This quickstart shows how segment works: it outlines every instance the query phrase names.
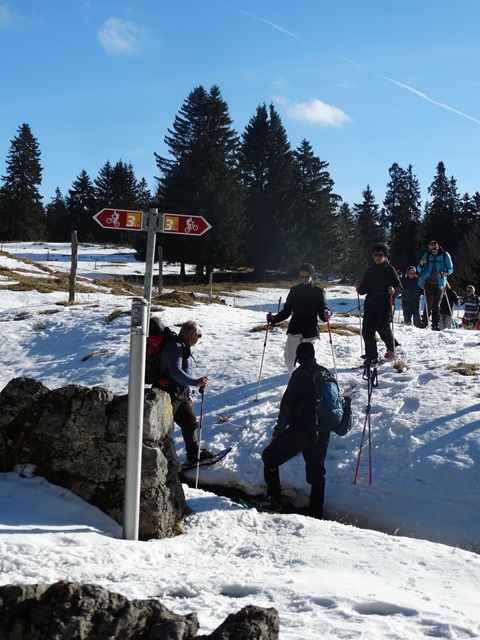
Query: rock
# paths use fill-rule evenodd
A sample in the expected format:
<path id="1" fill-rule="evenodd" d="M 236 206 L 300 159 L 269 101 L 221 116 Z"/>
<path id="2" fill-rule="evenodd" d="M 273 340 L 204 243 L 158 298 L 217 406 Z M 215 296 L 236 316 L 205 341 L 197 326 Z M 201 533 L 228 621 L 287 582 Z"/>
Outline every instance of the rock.
<path id="1" fill-rule="evenodd" d="M 122 524 L 123 515 L 128 396 L 117 396 L 100 387 L 88 388 L 73 384 L 51 391 L 41 383 L 27 378 L 12 379 L 0 393 L 0 471 L 11 471 L 25 465 L 36 465 L 37 473 L 56 485 L 67 488 L 88 502 L 96 506 Z M 172 441 L 173 421 L 170 398 L 166 393 L 157 389 L 145 390 L 139 534 L 140 539 L 159 538 L 177 535 L 181 521 L 189 512 L 178 473 L 180 466 Z"/>

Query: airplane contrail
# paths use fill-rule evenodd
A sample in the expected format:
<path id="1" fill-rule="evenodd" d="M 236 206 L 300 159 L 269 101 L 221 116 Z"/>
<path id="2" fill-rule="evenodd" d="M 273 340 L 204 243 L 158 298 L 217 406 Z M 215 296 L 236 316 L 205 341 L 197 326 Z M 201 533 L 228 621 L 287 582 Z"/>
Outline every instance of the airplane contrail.
<path id="1" fill-rule="evenodd" d="M 244 11 L 238 8 L 237 11 L 247 16 L 262 22 L 284 33 L 289 36 L 294 38 L 306 44 L 308 44 L 307 42 L 295 34 L 272 22 L 267 20 L 260 17 Z"/>
<path id="2" fill-rule="evenodd" d="M 337 53 L 332 52 L 334 55 L 348 63 L 375 76 L 386 80 L 413 93 L 419 97 L 440 107 L 470 120 L 480 125 L 480 120 L 473 117 L 448 105 L 435 100 L 431 98 L 427 95 L 405 84 L 371 70 Z"/>

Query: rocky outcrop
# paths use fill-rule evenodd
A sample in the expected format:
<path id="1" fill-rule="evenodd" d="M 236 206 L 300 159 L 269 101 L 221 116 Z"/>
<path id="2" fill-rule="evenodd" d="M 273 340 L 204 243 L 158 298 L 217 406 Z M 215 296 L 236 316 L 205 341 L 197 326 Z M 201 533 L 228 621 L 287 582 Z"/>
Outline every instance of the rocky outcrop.
<path id="1" fill-rule="evenodd" d="M 231 615 L 211 635 L 198 636 L 198 621 L 195 613 L 183 616 L 172 613 L 157 600 L 129 600 L 123 596 L 109 591 L 97 585 L 60 582 L 51 585 L 9 585 L 0 587 L 0 640 L 32 640 L 40 638 L 55 640 L 188 640 L 199 638 L 206 640 L 277 640 L 279 623 L 277 610 L 250 606 L 244 608 L 236 614 Z"/>
<path id="2" fill-rule="evenodd" d="M 26 465 L 36 465 L 36 473 L 53 483 L 68 489 L 122 523 L 123 513 L 128 396 L 116 396 L 107 390 L 99 387 L 89 388 L 76 385 L 50 390 L 38 381 L 26 378 L 12 379 L 0 393 L 0 471 L 12 471 Z M 169 395 L 157 389 L 147 389 L 145 393 L 142 460 L 139 537 L 143 539 L 168 537 L 176 534 L 181 520 L 188 512 L 183 489 L 178 475 L 179 463 L 172 441 L 173 420 Z"/>

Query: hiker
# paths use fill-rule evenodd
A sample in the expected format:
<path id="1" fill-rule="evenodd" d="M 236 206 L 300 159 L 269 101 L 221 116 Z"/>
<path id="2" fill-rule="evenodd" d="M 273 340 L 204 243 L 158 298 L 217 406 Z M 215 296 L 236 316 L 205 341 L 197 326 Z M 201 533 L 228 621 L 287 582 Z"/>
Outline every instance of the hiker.
<path id="1" fill-rule="evenodd" d="M 401 295 L 403 316 L 405 325 L 411 325 L 413 320 L 414 327 L 420 327 L 421 323 L 420 314 L 420 301 L 422 294 L 422 290 L 418 285 L 418 277 L 415 266 L 409 266 L 406 271 L 406 276 L 401 280 L 403 289 Z"/>
<path id="2" fill-rule="evenodd" d="M 475 292 L 475 287 L 471 285 L 466 286 L 466 295 L 459 299 L 458 305 L 460 306 L 464 305 L 465 309 L 462 321 L 463 327 L 467 329 L 480 329 L 480 297 Z"/>
<path id="3" fill-rule="evenodd" d="M 454 304 L 459 305 L 459 298 L 456 292 L 451 287 L 450 283 L 447 281 L 440 305 L 440 314 L 439 325 L 441 330 L 452 328 L 453 317 L 453 310 Z"/>
<path id="4" fill-rule="evenodd" d="M 378 352 L 375 334 L 379 334 L 386 347 L 385 359 L 393 359 L 395 355 L 395 347 L 400 346 L 394 339 L 391 324 L 393 319 L 394 303 L 395 297 L 399 296 L 402 290 L 402 286 L 397 272 L 388 260 L 388 246 L 383 243 L 377 243 L 373 248 L 373 262 L 367 269 L 361 281 L 356 281 L 354 286 L 360 295 L 366 294 L 362 330 L 366 353 L 363 357 L 365 362 L 376 364 L 378 360 Z"/>
<path id="5" fill-rule="evenodd" d="M 431 329 L 435 331 L 440 330 L 439 322 L 440 310 L 440 304 L 447 279 L 453 272 L 453 264 L 450 254 L 443 250 L 436 240 L 431 240 L 428 245 L 428 251 L 424 253 L 417 267 L 417 271 L 420 275 L 419 280 L 419 286 L 424 289 L 425 299 L 425 307 L 423 315 L 422 327 L 427 328 L 431 315 Z"/>
<path id="6" fill-rule="evenodd" d="M 330 430 L 317 427 L 316 422 L 315 398 L 312 371 L 320 366 L 316 363 L 314 345 L 310 342 L 302 342 L 297 346 L 296 356 L 299 366 L 294 370 L 281 400 L 279 413 L 270 443 L 263 452 L 264 476 L 267 487 L 267 504 L 271 509 L 281 511 L 282 502 L 279 467 L 299 453 L 304 456 L 306 471 L 306 480 L 311 486 L 308 515 L 319 519 L 323 519 L 323 508 L 325 485 L 325 459 L 330 436 Z"/>
<path id="7" fill-rule="evenodd" d="M 325 290 L 314 284 L 315 268 L 309 263 L 302 263 L 299 270 L 300 283 L 292 287 L 287 296 L 283 309 L 275 315 L 267 313 L 267 323 L 274 325 L 292 316 L 287 329 L 287 339 L 284 352 L 284 360 L 290 374 L 294 371 L 296 350 L 299 344 L 303 342 L 314 342 L 319 338 L 318 325 L 318 317 L 323 321 L 327 322 L 332 315 L 327 304 Z"/>
<path id="8" fill-rule="evenodd" d="M 198 421 L 192 407 L 193 401 L 190 391 L 190 387 L 197 387 L 202 393 L 208 383 L 208 377 L 204 375 L 197 378 L 192 377 L 192 363 L 191 348 L 196 345 L 202 334 L 199 324 L 194 321 L 188 321 L 182 324 L 179 334 L 171 337 L 161 349 L 157 368 L 159 380 L 152 385 L 170 394 L 173 418 L 181 429 L 185 444 L 187 461 L 191 464 L 197 462 L 199 442 L 198 435 Z M 203 448 L 200 452 L 200 460 L 214 457 L 213 453 Z"/>

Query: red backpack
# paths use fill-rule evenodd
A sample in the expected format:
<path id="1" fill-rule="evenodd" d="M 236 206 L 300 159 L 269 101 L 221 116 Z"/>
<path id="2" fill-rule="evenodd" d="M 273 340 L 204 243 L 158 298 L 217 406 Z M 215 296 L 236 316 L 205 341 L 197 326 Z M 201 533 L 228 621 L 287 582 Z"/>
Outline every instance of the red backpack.
<path id="1" fill-rule="evenodd" d="M 164 345 L 177 334 L 167 327 L 162 324 L 158 318 L 154 317 L 150 319 L 149 329 L 149 333 L 146 344 L 145 380 L 145 384 L 153 384 L 159 382 L 158 361 L 161 351 Z"/>

